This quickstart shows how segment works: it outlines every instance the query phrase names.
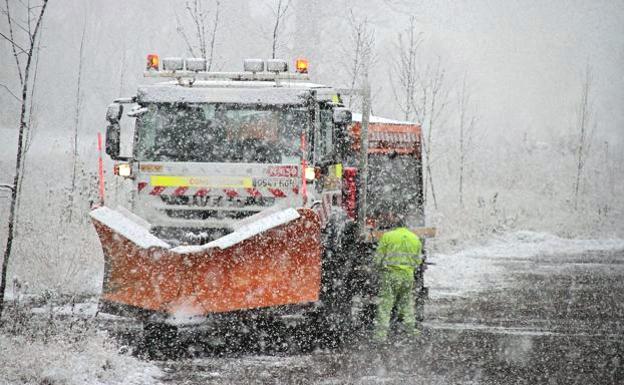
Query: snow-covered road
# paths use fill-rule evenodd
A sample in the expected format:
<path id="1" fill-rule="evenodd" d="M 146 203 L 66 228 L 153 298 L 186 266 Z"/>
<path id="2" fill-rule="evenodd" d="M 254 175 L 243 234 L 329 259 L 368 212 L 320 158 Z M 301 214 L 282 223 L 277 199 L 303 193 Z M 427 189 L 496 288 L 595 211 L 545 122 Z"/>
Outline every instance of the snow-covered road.
<path id="1" fill-rule="evenodd" d="M 431 289 L 431 300 L 428 305 L 424 337 L 419 343 L 407 346 L 391 346 L 380 350 L 371 346 L 348 347 L 341 351 L 318 351 L 308 354 L 260 354 L 248 353 L 156 362 L 164 373 L 163 382 L 173 384 L 223 384 L 236 383 L 269 384 L 285 383 L 294 384 L 552 384 L 624 384 L 624 270 L 624 240 L 568 240 L 542 233 L 520 232 L 501 236 L 483 244 L 454 254 L 433 255 L 430 260 L 435 263 L 427 273 L 427 282 Z"/>

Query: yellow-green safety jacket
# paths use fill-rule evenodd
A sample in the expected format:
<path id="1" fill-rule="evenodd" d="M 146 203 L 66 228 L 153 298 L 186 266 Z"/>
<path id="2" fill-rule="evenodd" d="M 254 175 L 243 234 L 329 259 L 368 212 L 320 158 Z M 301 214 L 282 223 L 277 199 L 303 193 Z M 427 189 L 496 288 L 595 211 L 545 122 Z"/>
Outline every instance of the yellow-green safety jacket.
<path id="1" fill-rule="evenodd" d="M 421 253 L 422 245 L 418 236 L 405 227 L 401 227 L 385 233 L 381 238 L 378 245 L 374 259 L 375 264 L 388 270 L 397 272 L 406 273 L 412 276 L 416 267 L 422 263 Z"/>

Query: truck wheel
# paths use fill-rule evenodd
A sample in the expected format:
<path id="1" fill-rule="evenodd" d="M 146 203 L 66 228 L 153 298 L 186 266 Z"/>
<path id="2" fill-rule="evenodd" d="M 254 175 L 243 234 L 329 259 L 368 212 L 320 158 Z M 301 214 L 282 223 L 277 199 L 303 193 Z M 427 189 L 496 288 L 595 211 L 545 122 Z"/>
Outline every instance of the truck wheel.
<path id="1" fill-rule="evenodd" d="M 424 286 L 424 270 L 423 265 L 420 265 L 418 269 L 415 273 L 414 297 L 415 303 L 415 309 L 416 321 L 421 324 L 424 320 L 425 312 L 424 308 L 425 306 L 426 299 L 428 299 L 428 288 Z"/>
<path id="2" fill-rule="evenodd" d="M 350 227 L 344 213 L 334 212 L 325 230 L 323 241 L 325 248 L 323 258 L 322 271 L 321 305 L 317 312 L 313 324 L 316 324 L 316 339 L 321 347 L 338 347 L 348 340 L 352 332 L 351 308 L 354 295 L 354 289 L 352 285 L 353 266 L 352 243 L 348 238 Z"/>
<path id="3" fill-rule="evenodd" d="M 415 309 L 416 321 L 419 323 L 423 323 L 425 316 L 425 303 L 428 296 L 428 288 L 424 287 L 418 291 L 417 296 L 415 300 Z"/>
<path id="4" fill-rule="evenodd" d="M 157 360 L 170 358 L 178 356 L 181 352 L 180 343 L 178 337 L 178 331 L 176 326 L 160 322 L 146 322 L 143 323 L 143 348 L 148 358 Z"/>

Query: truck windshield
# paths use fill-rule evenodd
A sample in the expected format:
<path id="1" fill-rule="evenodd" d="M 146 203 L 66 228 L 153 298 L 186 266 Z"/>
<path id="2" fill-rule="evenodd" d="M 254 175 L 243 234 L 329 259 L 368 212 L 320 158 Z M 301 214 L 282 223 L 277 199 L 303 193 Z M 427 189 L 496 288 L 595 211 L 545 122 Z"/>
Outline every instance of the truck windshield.
<path id="1" fill-rule="evenodd" d="M 146 104 L 147 112 L 137 119 L 137 132 L 136 159 L 151 161 L 265 163 L 298 163 L 300 159 L 300 135 L 308 123 L 308 111 L 302 106 L 270 106 L 231 104 L 198 104 L 179 103 L 175 104 Z"/>

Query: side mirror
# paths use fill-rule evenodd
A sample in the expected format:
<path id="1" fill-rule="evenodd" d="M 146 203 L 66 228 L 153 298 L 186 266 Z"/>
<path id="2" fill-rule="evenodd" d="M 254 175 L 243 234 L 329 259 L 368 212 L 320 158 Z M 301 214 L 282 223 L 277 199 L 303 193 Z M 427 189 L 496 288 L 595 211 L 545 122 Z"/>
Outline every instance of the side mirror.
<path id="1" fill-rule="evenodd" d="M 333 109 L 333 122 L 338 125 L 347 125 L 351 123 L 352 121 L 352 114 L 350 110 L 346 108 L 340 107 L 338 107 Z"/>
<path id="2" fill-rule="evenodd" d="M 108 124 L 106 131 L 106 153 L 114 160 L 120 160 L 120 127 L 119 122 Z"/>
<path id="3" fill-rule="evenodd" d="M 121 104 L 117 103 L 112 103 L 114 104 L 111 104 L 107 107 L 106 116 L 107 121 L 111 124 L 117 124 L 120 120 L 122 116 L 123 112 L 123 107 Z"/>

